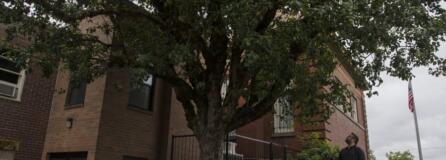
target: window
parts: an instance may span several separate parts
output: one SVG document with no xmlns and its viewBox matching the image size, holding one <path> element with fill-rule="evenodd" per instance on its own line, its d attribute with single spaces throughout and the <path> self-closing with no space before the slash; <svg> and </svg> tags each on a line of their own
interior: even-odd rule
<svg viewBox="0 0 446 160">
<path fill-rule="evenodd" d="M 14 62 L 0 55 L 0 97 L 8 98 L 11 99 L 19 101 L 21 97 L 24 82 L 25 78 L 25 71 L 19 68 L 17 64 Z"/>
<path fill-rule="evenodd" d="M 49 160 L 86 160 L 87 158 L 87 152 L 73 152 L 71 153 L 50 153 L 49 156 Z"/>
<path fill-rule="evenodd" d="M 85 82 L 80 82 L 79 84 L 75 84 L 72 82 L 71 81 L 68 90 L 66 102 L 66 106 L 81 105 L 84 103 L 85 96 L 87 83 Z"/>
<path fill-rule="evenodd" d="M 129 156 L 123 156 L 123 160 L 149 160 L 146 158 L 135 157 Z"/>
<path fill-rule="evenodd" d="M 351 106 L 350 117 L 356 122 L 358 121 L 357 110 L 357 99 L 355 97 L 351 97 Z"/>
<path fill-rule="evenodd" d="M 342 111 L 347 116 L 353 120 L 353 121 L 358 122 L 358 118 L 357 105 L 357 99 L 353 96 L 351 96 L 349 100 L 350 106 L 346 107 L 345 107 L 341 105 L 337 106 L 341 112 Z"/>
<path fill-rule="evenodd" d="M 129 94 L 129 100 L 128 104 L 129 106 L 144 110 L 152 111 L 152 101 L 154 94 L 155 79 L 152 75 L 150 76 L 149 76 L 147 80 L 143 81 L 143 83 L 139 86 L 135 88 L 131 88 Z"/>
<path fill-rule="evenodd" d="M 336 105 L 336 109 L 337 108 L 347 116 L 352 119 L 352 120 L 356 122 L 358 121 L 357 104 L 357 99 L 354 97 L 352 92 L 350 90 L 350 94 L 346 94 L 345 96 L 346 100 L 350 103 L 350 106 L 340 105 Z M 334 76 L 335 80 L 336 81 L 342 84 L 338 77 Z"/>
<path fill-rule="evenodd" d="M 274 118 L 273 116 L 274 124 L 274 133 L 293 133 L 294 131 L 294 118 L 293 109 L 291 105 L 290 101 L 288 97 L 282 97 L 277 100 L 274 105 Z"/>
</svg>

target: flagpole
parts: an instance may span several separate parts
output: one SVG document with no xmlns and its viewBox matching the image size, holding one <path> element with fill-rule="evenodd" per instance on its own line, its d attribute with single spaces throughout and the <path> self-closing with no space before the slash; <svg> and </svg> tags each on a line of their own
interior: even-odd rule
<svg viewBox="0 0 446 160">
<path fill-rule="evenodd" d="M 412 96 L 413 103 L 412 101 L 413 109 L 412 107 L 414 119 L 416 132 L 416 135 L 418 147 L 419 156 L 419 160 L 423 160 L 422 150 L 420 137 L 419 130 L 418 122 L 417 113 L 414 100 L 414 96 L 413 98 Z M 409 92 L 413 92 L 413 89 L 411 84 L 411 80 L 409 80 L 409 86 L 411 91 Z M 412 95 L 413 96 L 413 93 L 411 93 Z"/>
<path fill-rule="evenodd" d="M 415 124 L 416 132 L 418 147 L 419 156 L 419 160 L 423 160 L 423 158 L 421 144 L 419 131 L 418 122 L 416 108 L 414 105 L 414 109 L 413 112 Z"/>
</svg>

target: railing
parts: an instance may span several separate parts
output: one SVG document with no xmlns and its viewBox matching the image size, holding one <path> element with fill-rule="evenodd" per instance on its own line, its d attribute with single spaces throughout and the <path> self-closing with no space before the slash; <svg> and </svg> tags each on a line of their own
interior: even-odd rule
<svg viewBox="0 0 446 160">
<path fill-rule="evenodd" d="M 223 156 L 223 160 L 289 160 L 296 154 L 296 150 L 286 146 L 279 144 L 245 136 L 239 135 L 233 133 L 227 136 L 222 148 Z M 194 135 L 173 135 L 171 145 L 171 160 L 199 160 L 199 155 L 200 153 L 198 143 Z"/>
</svg>

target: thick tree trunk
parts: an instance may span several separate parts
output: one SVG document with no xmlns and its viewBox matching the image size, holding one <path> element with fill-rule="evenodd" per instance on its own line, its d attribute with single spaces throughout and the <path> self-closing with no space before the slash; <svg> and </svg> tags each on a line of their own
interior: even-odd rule
<svg viewBox="0 0 446 160">
<path fill-rule="evenodd" d="M 207 95 L 207 107 L 203 107 L 199 112 L 198 116 L 199 122 L 195 124 L 194 131 L 197 137 L 199 143 L 200 149 L 200 160 L 223 160 L 223 144 L 225 137 L 225 133 L 226 127 L 224 115 L 226 114 L 221 104 L 222 99 L 221 94 L 220 79 L 221 81 L 222 77 L 215 75 L 211 74 L 209 79 L 208 84 L 210 90 Z"/>
<path fill-rule="evenodd" d="M 197 137 L 199 143 L 200 149 L 200 160 L 223 160 L 223 143 L 225 139 L 224 132 L 224 130 L 218 129 L 213 128 L 212 130 L 207 130 L 207 132 L 202 132 L 205 134 L 198 134 Z"/>
</svg>

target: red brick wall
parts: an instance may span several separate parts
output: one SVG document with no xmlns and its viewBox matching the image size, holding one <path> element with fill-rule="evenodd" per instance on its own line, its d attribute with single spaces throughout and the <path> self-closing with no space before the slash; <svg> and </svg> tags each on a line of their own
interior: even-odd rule
<svg viewBox="0 0 446 160">
<path fill-rule="evenodd" d="M 65 106 L 65 102 L 67 95 L 67 89 L 69 85 L 69 75 L 66 71 L 60 70 L 58 73 L 55 88 L 58 92 L 54 94 L 48 123 L 48 127 L 45 140 L 44 152 L 42 155 L 42 159 L 46 159 L 48 153 L 61 152 L 71 152 L 88 151 L 88 160 L 94 160 L 95 156 L 95 152 L 99 127 L 99 119 L 102 108 L 103 97 L 105 82 L 105 76 L 97 79 L 87 85 L 84 104 L 68 108 Z M 73 124 L 72 128 L 66 128 L 66 122 L 67 118 L 73 118 Z M 58 91 L 66 91 L 60 93 Z"/>
<path fill-rule="evenodd" d="M 306 136 L 311 133 L 315 133 L 315 132 L 319 133 L 323 137 L 325 137 L 326 129 L 324 124 L 314 125 L 303 125 L 295 121 L 294 127 L 295 129 L 294 133 L 287 134 L 281 135 L 275 135 L 273 132 L 273 117 L 271 113 L 270 113 L 257 120 L 246 125 L 238 129 L 237 130 L 237 134 L 254 138 L 262 140 L 269 141 L 279 144 L 285 145 L 291 148 L 298 150 L 301 148 Z M 239 148 L 244 147 L 244 145 L 240 145 Z M 249 147 L 249 144 L 244 144 L 248 147 Z"/>
<path fill-rule="evenodd" d="M 127 71 L 117 69 L 110 72 L 106 75 L 88 84 L 84 104 L 74 108 L 69 108 L 65 107 L 66 92 L 55 94 L 53 100 L 45 143 L 44 152 L 41 159 L 46 159 L 48 153 L 86 151 L 88 152 L 88 160 L 121 160 L 124 155 L 151 159 L 164 159 L 159 157 L 165 156 L 167 146 L 168 136 L 162 133 L 170 127 L 162 124 L 168 123 L 168 114 L 171 102 L 170 97 L 171 93 L 170 90 L 162 80 L 156 80 L 156 86 L 153 107 L 153 111 L 142 111 L 128 107 L 127 103 L 128 101 L 129 76 Z M 69 77 L 66 71 L 60 71 L 57 78 L 56 87 L 59 90 L 67 90 Z M 70 117 L 74 119 L 73 127 L 70 129 L 65 126 L 65 120 Z"/>
<path fill-rule="evenodd" d="M 334 73 L 339 80 L 345 84 L 349 85 L 349 89 L 357 100 L 357 105 L 358 121 L 356 122 L 352 120 L 338 110 L 334 113 L 332 115 L 326 123 L 322 123 L 315 125 L 305 125 L 295 122 L 295 131 L 294 136 L 273 136 L 273 122 L 272 115 L 268 114 L 257 120 L 242 127 L 237 130 L 237 134 L 244 135 L 255 138 L 274 142 L 287 145 L 297 149 L 300 149 L 307 134 L 316 132 L 321 134 L 322 138 L 329 140 L 339 147 L 345 147 L 345 143 L 344 141 L 346 136 L 353 132 L 359 136 L 359 141 L 358 146 L 362 148 L 367 154 L 368 146 L 368 141 L 367 124 L 364 96 L 361 89 L 353 87 L 355 83 L 348 73 L 342 66 L 338 66 L 334 72 Z M 242 144 L 238 147 L 253 147 L 246 144 Z"/>
<path fill-rule="evenodd" d="M 359 119 L 358 123 L 352 120 L 344 114 L 338 110 L 334 113 L 328 121 L 327 124 L 327 139 L 331 141 L 335 144 L 339 146 L 341 148 L 346 147 L 345 139 L 349 134 L 354 133 L 359 136 L 359 140 L 358 145 L 363 151 L 367 153 L 368 151 L 368 143 L 367 130 L 365 124 L 364 114 L 361 114 L 363 110 L 363 105 L 358 105 Z"/>
<path fill-rule="evenodd" d="M 100 119 L 100 124 L 96 154 L 96 160 L 121 160 L 124 155 L 128 156 L 146 158 L 150 160 L 158 159 L 160 152 L 161 142 L 166 135 L 160 135 L 161 122 L 160 119 L 162 115 L 163 108 L 167 108 L 170 103 L 170 90 L 166 88 L 164 82 L 158 78 L 156 81 L 155 92 L 152 105 L 154 110 L 150 111 L 140 110 L 136 108 L 132 108 L 128 106 L 129 89 L 130 85 L 128 71 L 123 69 L 117 69 L 108 73 L 107 76 L 106 89 L 104 93 L 104 100 L 103 107 Z M 118 89 L 117 85 L 121 86 Z"/>
<path fill-rule="evenodd" d="M 368 135 L 367 126 L 366 111 L 365 107 L 363 90 L 355 87 L 355 83 L 347 71 L 341 66 L 340 66 L 335 69 L 334 73 L 339 80 L 345 84 L 347 84 L 349 89 L 352 94 L 357 100 L 357 105 L 358 121 L 354 121 L 344 114 L 337 109 L 335 113 L 331 116 L 327 123 L 327 138 L 337 145 L 341 147 L 341 148 L 346 146 L 345 142 L 345 137 L 351 133 L 355 133 L 359 138 L 358 146 L 362 148 L 367 155 L 369 146 L 368 145 Z"/>
<path fill-rule="evenodd" d="M 164 157 L 162 158 L 170 159 L 171 154 L 172 142 L 172 135 L 178 136 L 181 135 L 192 135 L 193 131 L 187 127 L 187 121 L 186 119 L 184 110 L 181 104 L 176 98 L 175 92 L 171 92 L 171 101 L 169 111 L 169 116 L 166 117 L 168 122 L 167 124 L 168 126 L 166 135 L 168 139 L 164 142 L 166 145 L 165 149 L 167 150 Z M 197 143 L 196 140 L 195 141 L 193 137 L 189 139 L 193 140 L 192 144 L 193 143 Z M 191 150 L 198 150 L 198 146 L 192 146 L 195 147 Z M 174 145 L 174 151 L 178 146 L 179 145 Z M 198 153 L 194 154 L 198 156 Z M 178 142 L 178 139 L 175 141 Z"/>
<path fill-rule="evenodd" d="M 54 91 L 55 75 L 48 78 L 44 78 L 39 68 L 35 66 L 33 72 L 26 74 L 25 82 L 22 96 L 20 102 L 0 98 L 0 139 L 11 139 L 20 142 L 19 150 L 16 155 L 16 160 L 39 160 L 42 153 L 45 135 L 52 98 Z"/>
</svg>

